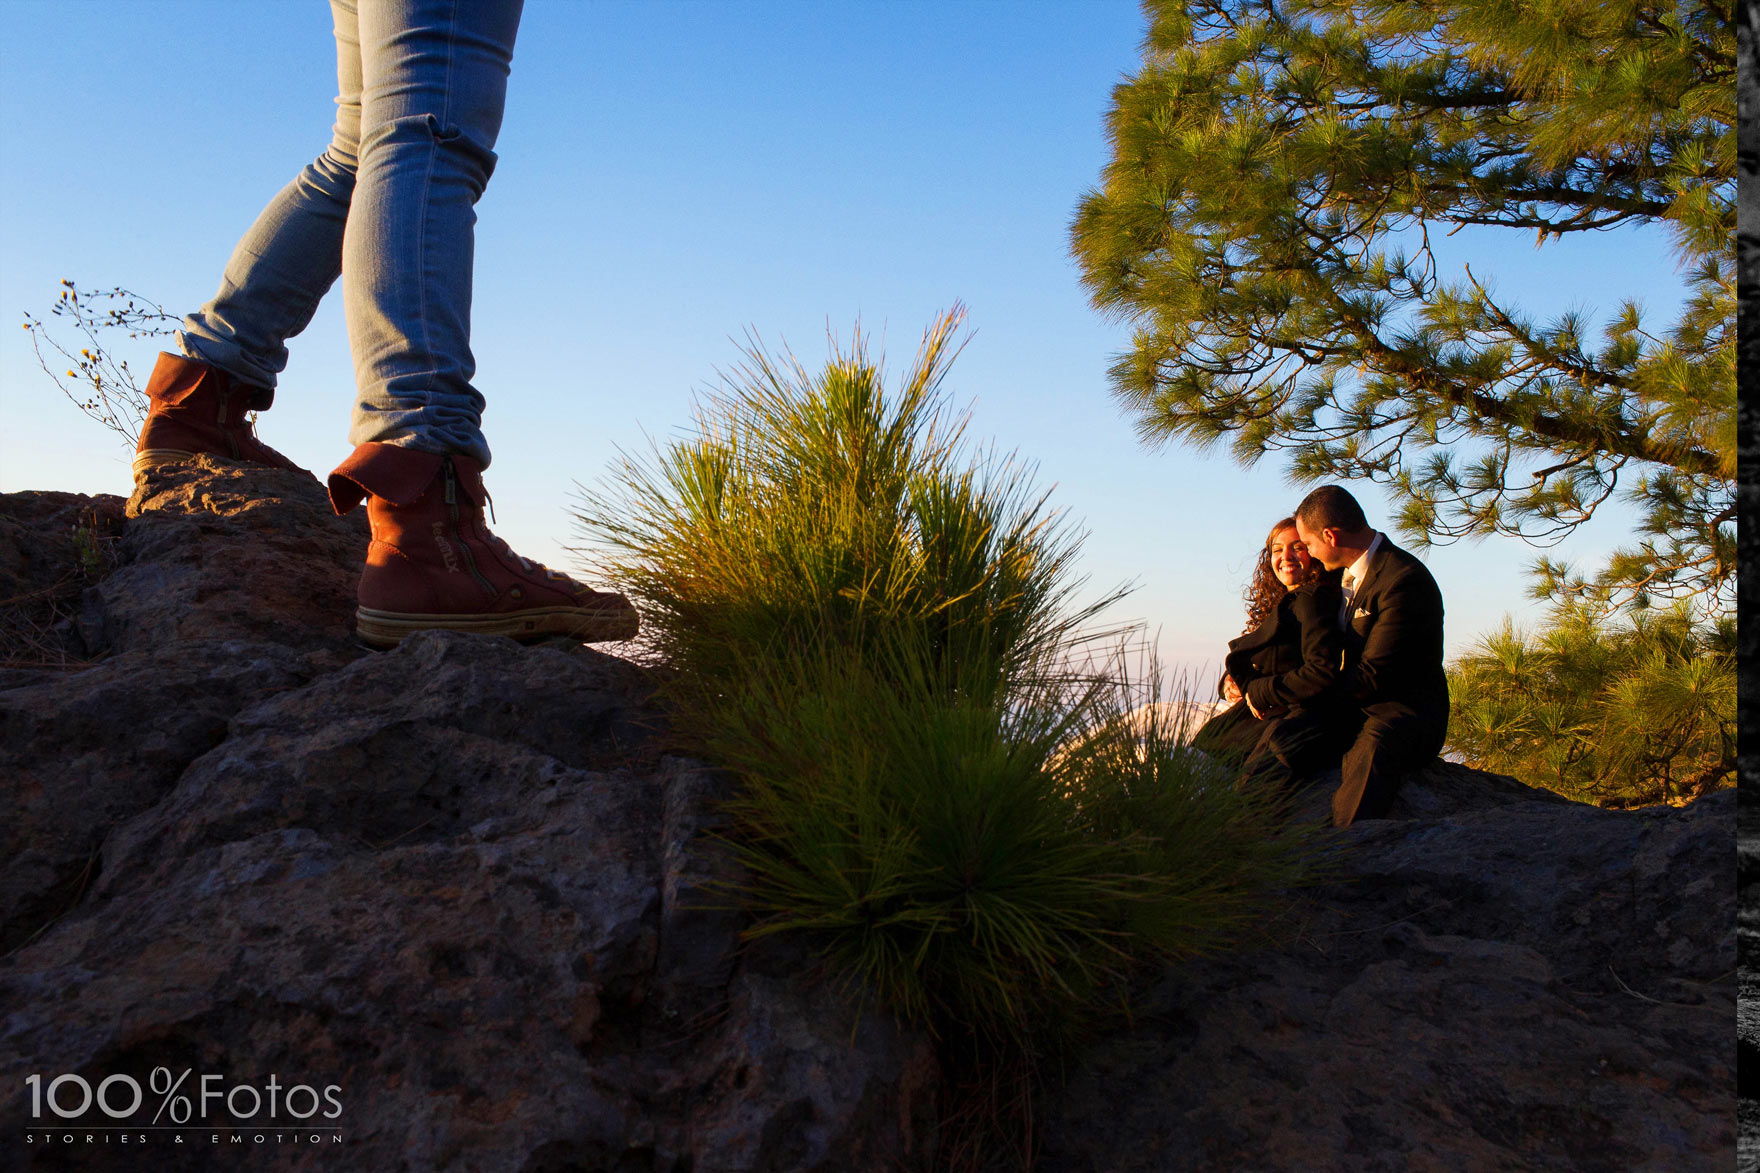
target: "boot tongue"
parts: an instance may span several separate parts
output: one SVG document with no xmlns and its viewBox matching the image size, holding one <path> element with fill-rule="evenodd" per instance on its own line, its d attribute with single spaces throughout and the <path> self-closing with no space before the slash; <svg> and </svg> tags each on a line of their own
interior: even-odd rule
<svg viewBox="0 0 1760 1173">
<path fill-rule="evenodd" d="M 454 472 L 457 489 L 463 502 L 479 509 L 483 507 L 488 499 L 488 494 L 482 478 L 482 465 L 468 456 L 454 454 L 442 459 L 450 462 Z"/>
<path fill-rule="evenodd" d="M 378 442 L 371 442 L 360 446 L 329 475 L 327 484 L 333 508 L 339 515 L 348 513 L 369 494 L 397 505 L 413 504 L 433 485 L 448 457 Z M 471 480 L 480 496 L 480 475 Z"/>
</svg>

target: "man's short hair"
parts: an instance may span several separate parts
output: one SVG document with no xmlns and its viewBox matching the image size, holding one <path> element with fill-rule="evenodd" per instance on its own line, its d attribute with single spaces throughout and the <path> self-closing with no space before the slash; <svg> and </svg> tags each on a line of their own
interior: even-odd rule
<svg viewBox="0 0 1760 1173">
<path fill-rule="evenodd" d="M 1302 501 L 1296 511 L 1296 518 L 1312 533 L 1328 528 L 1333 528 L 1349 533 L 1357 533 L 1369 527 L 1366 516 L 1358 502 L 1348 491 L 1337 485 L 1326 485 L 1311 491 Z"/>
</svg>

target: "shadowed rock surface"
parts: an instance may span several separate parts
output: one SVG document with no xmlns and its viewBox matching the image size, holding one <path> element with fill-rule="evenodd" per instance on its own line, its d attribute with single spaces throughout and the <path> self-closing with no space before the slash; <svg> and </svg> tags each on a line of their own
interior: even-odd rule
<svg viewBox="0 0 1760 1173">
<path fill-rule="evenodd" d="M 1675 1170 L 1728 1170 L 1735 1156 L 1735 1076 L 1729 1030 L 1735 1015 L 1734 790 L 1720 791 L 1680 810 L 1601 811 L 1454 765 L 1438 764 L 1407 784 L 1391 817 L 1336 833 L 1335 874 L 1292 910 L 1275 944 L 1236 958 L 1172 967 L 1141 993 L 1132 1027 L 1096 1039 L 1080 1053 L 1064 1086 L 1047 1096 L 1043 1170 Z M 1314 816 L 1324 812 L 1330 787 L 1321 784 L 1304 804 Z"/>
<path fill-rule="evenodd" d="M 1740 1149 L 1737 1167 L 1740 1173 L 1760 1172 L 1760 800 L 1754 795 L 1756 755 L 1743 754 L 1739 760 L 1741 794 L 1738 818 L 1738 944 L 1740 988 L 1737 1023 L 1737 1080 L 1739 1092 Z"/>
<path fill-rule="evenodd" d="M 1738 1037 L 1740 1138 L 1739 1173 L 1760 1173 L 1760 774 L 1760 755 L 1753 752 L 1751 738 L 1737 759 L 1742 805 L 1740 833 L 1740 971 L 1741 993 Z M 1760 62 L 1756 58 L 1756 36 L 1760 26 L 1760 2 L 1744 0 L 1737 10 L 1737 70 L 1738 141 L 1750 145 L 1738 154 L 1738 319 L 1737 386 L 1752 388 L 1760 384 L 1760 199 L 1760 156 L 1752 149 L 1760 134 Z M 1740 728 L 1753 730 L 1760 719 L 1760 627 L 1750 618 L 1760 610 L 1760 588 L 1756 588 L 1753 569 L 1760 560 L 1760 395 L 1737 395 L 1739 565 L 1750 569 L 1738 581 L 1739 613 L 1751 617 L 1738 625 L 1738 718 Z"/>
<path fill-rule="evenodd" d="M 80 554 L 64 533 L 71 517 L 107 518 L 105 562 L 55 636 L 88 666 L 0 668 L 0 1084 L 0 1163 L 40 1168 L 313 1168 L 665 1171 L 930 1168 L 939 1078 L 930 1043 L 849 1006 L 807 956 L 785 945 L 742 948 L 738 915 L 713 907 L 714 882 L 737 878 L 711 834 L 724 776 L 664 753 L 644 671 L 591 649 L 430 632 L 381 655 L 354 646 L 348 631 L 365 525 L 333 516 L 308 475 L 205 463 L 157 471 L 129 502 L 44 493 L 0 496 L 0 578 L 23 593 L 66 580 Z M 1341 833 L 1334 874 L 1290 912 L 1271 942 L 1233 959 L 1174 966 L 1145 982 L 1132 1026 L 1097 1033 L 1038 1107 L 1044 1169 L 1728 1169 L 1735 1149 L 1734 792 L 1682 809 L 1603 813 L 1492 775 L 1440 764 L 1407 786 L 1392 817 Z M 223 1085 L 338 1085 L 343 1146 L 25 1147 L 29 1073 L 148 1077 L 156 1067 L 223 1076 Z M 1303 803 L 1309 815 L 1325 810 L 1324 782 Z"/>
<path fill-rule="evenodd" d="M 741 952 L 737 915 L 708 907 L 707 883 L 733 874 L 707 832 L 722 777 L 657 749 L 648 678 L 631 664 L 583 647 L 522 647 L 505 640 L 430 632 L 381 655 L 354 646 L 349 629 L 366 528 L 357 517 L 335 519 L 310 475 L 208 462 L 157 471 L 129 502 L 109 571 L 85 593 L 87 654 L 107 656 L 83 670 L 13 669 L 0 679 L 0 837 L 6 959 L 0 963 L 0 1144 L 32 1167 L 240 1168 L 241 1154 L 224 1146 L 26 1147 L 28 1073 L 131 1074 L 145 1087 L 154 1068 L 224 1075 L 224 1084 L 338 1086 L 342 1115 L 316 1131 L 344 1135 L 344 1145 L 251 1147 L 247 1167 L 704 1170 L 876 1167 L 917 1160 L 933 1142 L 936 1069 L 928 1043 L 836 998 L 806 958 L 782 946 Z M 7 497 L 0 535 L 34 554 L 7 572 L 53 579 L 63 515 L 84 501 Z"/>
</svg>

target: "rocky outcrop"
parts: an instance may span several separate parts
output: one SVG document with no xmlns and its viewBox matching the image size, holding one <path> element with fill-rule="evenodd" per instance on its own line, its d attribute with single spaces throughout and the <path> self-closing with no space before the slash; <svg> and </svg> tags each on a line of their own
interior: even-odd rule
<svg viewBox="0 0 1760 1173">
<path fill-rule="evenodd" d="M 223 741 L 231 717 L 265 697 L 293 689 L 364 654 L 349 638 L 350 598 L 367 538 L 361 519 L 334 517 L 317 482 L 307 474 L 206 462 L 156 474 L 128 500 L 42 493 L 9 494 L 0 513 L 0 581 L 18 596 L 93 576 L 77 597 L 77 609 L 52 630 L 61 651 L 99 660 L 82 671 L 12 666 L 0 674 L 0 861 L 0 955 L 7 952 L 72 906 L 97 872 L 99 847 L 108 830 L 161 801 L 188 764 Z M 97 536 L 72 540 L 76 525 Z M 81 562 L 101 563 L 94 575 Z"/>
<path fill-rule="evenodd" d="M 1760 756 L 1750 739 L 1737 758 L 1742 798 L 1741 825 L 1741 993 L 1738 1050 L 1740 1069 L 1740 1173 L 1760 1172 Z M 1760 201 L 1760 157 L 1751 147 L 1760 137 L 1760 63 L 1757 59 L 1756 36 L 1760 31 L 1760 4 L 1746 0 L 1737 9 L 1737 71 L 1738 141 L 1751 146 L 1738 153 L 1738 285 L 1737 386 L 1760 387 Z M 1760 473 L 1760 396 L 1737 395 L 1738 503 L 1740 515 L 1737 537 L 1739 565 L 1751 568 L 1738 581 L 1739 612 L 1752 617 L 1760 607 L 1760 594 L 1752 568 L 1760 563 Z M 1739 727 L 1753 730 L 1760 719 L 1760 627 L 1751 619 L 1738 625 L 1738 683 Z"/>
<path fill-rule="evenodd" d="M 1754 793 L 1756 763 L 1750 753 L 1740 760 L 1741 789 L 1738 817 L 1738 916 L 1739 994 L 1736 1047 L 1739 1102 L 1740 1145 L 1737 1166 L 1739 1173 L 1760 1173 L 1760 797 Z M 1743 682 L 1745 705 L 1747 684 Z"/>
<path fill-rule="evenodd" d="M 431 633 L 379 654 L 351 642 L 352 591 L 366 537 L 359 518 L 336 519 L 311 476 L 207 462 L 155 472 L 129 501 L 27 493 L 0 498 L 0 586 L 60 608 L 20 619 L 46 650 L 41 664 L 0 667 L 0 1087 L 0 1164 L 9 1167 L 735 1170 L 932 1168 L 939 1076 L 930 1042 L 844 1000 L 811 958 L 788 944 L 745 945 L 725 887 L 739 876 L 714 834 L 724 776 L 669 754 L 646 671 L 586 647 Z M 1733 800 L 1727 791 L 1680 810 L 1603 812 L 1461 767 L 1437 766 L 1406 786 L 1393 817 L 1338 833 L 1328 876 L 1244 955 L 1171 967 L 1144 982 L 1131 1023 L 1093 1035 L 1038 1106 L 1042 1169 L 1727 1169 L 1734 1146 Z M 131 1148 L 84 1141 L 98 1108 L 69 1124 L 32 1117 L 27 1078 L 131 1076 L 145 1093 L 137 1122 L 189 1110 L 205 1128 L 180 1145 L 158 1131 Z M 298 1128 L 284 1089 L 337 1090 Z M 253 1105 L 245 1086 L 266 1097 L 273 1080 L 284 1095 L 276 1115 Z"/>
<path fill-rule="evenodd" d="M 1173 966 L 1140 992 L 1130 1027 L 1096 1039 L 1075 1057 L 1066 1083 L 1047 1095 L 1043 1170 L 1081 1170 L 1726 1170 L 1736 1147 L 1733 1054 L 1728 1031 L 1735 1016 L 1734 791 L 1722 791 L 1681 809 L 1604 812 L 1457 766 L 1439 764 L 1406 785 L 1391 816 L 1336 833 L 1330 878 L 1306 895 L 1262 946 L 1235 958 Z M 1320 785 L 1307 805 L 1323 812 L 1329 787 Z"/>
<path fill-rule="evenodd" d="M 63 665 L 89 658 L 91 647 L 101 643 L 101 627 L 95 623 L 96 612 L 85 605 L 86 587 L 99 578 L 112 555 L 124 518 L 124 499 L 113 496 L 89 497 L 61 492 L 26 492 L 4 495 L 5 506 L 0 511 L 0 682 L 17 666 Z"/>
<path fill-rule="evenodd" d="M 128 1153 L 85 1145 L 79 1128 L 26 1148 L 28 1075 L 133 1076 L 147 1094 L 142 1123 L 164 1102 L 149 1088 L 153 1072 L 188 1073 L 196 1119 L 251 1144 L 268 1123 L 306 1140 L 253 1147 L 249 1167 L 694 1170 L 876 1166 L 917 1161 L 933 1142 L 936 1068 L 928 1042 L 847 1004 L 790 948 L 741 949 L 738 918 L 717 882 L 735 877 L 712 837 L 719 775 L 660 751 L 647 677 L 631 664 L 583 647 L 522 647 L 505 640 L 433 632 L 380 655 L 353 646 L 347 626 L 366 533 L 357 518 L 335 519 L 309 475 L 209 463 L 156 472 L 129 502 L 113 565 L 82 604 L 98 661 L 80 670 L 12 669 L 0 682 L 6 960 L 0 964 L 1 1145 L 39 1167 L 239 1168 L 237 1150 L 168 1142 L 160 1130 Z M 253 1115 L 198 1097 L 204 1073 L 234 1085 L 335 1087 L 341 1115 L 292 1130 L 305 1101 Z M 36 513 L 7 501 L 6 517 L 23 530 Z"/>
</svg>

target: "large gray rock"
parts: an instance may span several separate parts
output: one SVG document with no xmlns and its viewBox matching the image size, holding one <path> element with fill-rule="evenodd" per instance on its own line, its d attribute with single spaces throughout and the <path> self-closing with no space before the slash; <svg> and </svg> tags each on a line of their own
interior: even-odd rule
<svg viewBox="0 0 1760 1173">
<path fill-rule="evenodd" d="M 124 499 L 106 494 L 95 497 L 66 493 L 29 491 L 0 495 L 0 682 L 17 672 L 50 664 L 62 666 L 87 660 L 102 648 L 88 645 L 101 643 L 101 622 L 81 598 L 114 560 L 125 509 Z"/>
<path fill-rule="evenodd" d="M 312 674 L 304 655 L 279 645 L 192 639 L 169 649 L 132 651 L 81 669 L 15 675 L 10 687 L 0 686 L 0 887 L 0 956 L 11 950 L 72 907 L 99 872 L 99 848 L 112 829 L 163 800 L 189 763 L 224 741 L 231 716 L 254 699 L 305 683 Z"/>
<path fill-rule="evenodd" d="M 1742 899 L 1741 1017 L 1738 1043 L 1741 1072 L 1739 1171 L 1746 1173 L 1760 1172 L 1760 951 L 1760 814 L 1760 758 L 1750 737 L 1738 759 L 1742 804 Z M 1760 386 L 1760 305 L 1760 159 L 1751 150 L 1738 153 L 1738 290 L 1740 326 L 1737 335 L 1737 386 Z M 1750 569 L 1738 582 L 1740 613 L 1754 616 L 1760 597 L 1752 569 L 1760 562 L 1760 528 L 1753 520 L 1760 515 L 1760 396 L 1737 395 L 1738 501 L 1741 522 L 1737 535 L 1739 565 Z M 1760 134 L 1760 66 L 1755 45 L 1760 13 L 1754 0 L 1745 0 L 1738 10 L 1736 80 L 1739 117 L 1738 141 L 1752 144 Z M 1738 626 L 1739 727 L 1753 730 L 1760 696 L 1760 629 L 1751 618 Z"/>
<path fill-rule="evenodd" d="M 939 1073 L 930 1041 L 849 1005 L 811 957 L 789 944 L 746 945 L 728 893 L 740 872 L 714 836 L 726 777 L 669 754 L 646 670 L 586 648 L 429 633 L 379 655 L 351 642 L 352 593 L 365 538 L 358 518 L 336 519 L 311 476 L 206 462 L 155 472 L 128 503 L 26 493 L 0 499 L 0 578 L 24 594 L 76 585 L 42 662 L 0 667 L 0 1087 L 0 1164 L 38 1167 L 742 1170 L 920 1168 L 933 1164 Z M 1406 786 L 1390 818 L 1338 832 L 1332 872 L 1245 955 L 1169 968 L 1143 983 L 1131 1027 L 1096 1032 L 1037 1109 L 1044 1169 L 1726 1169 L 1735 1150 L 1735 917 L 1734 799 L 1727 791 L 1680 810 L 1599 812 L 1491 775 L 1441 764 Z M 161 1106 L 150 1080 L 157 1068 L 234 1085 L 336 1086 L 340 1113 L 310 1141 L 253 1144 L 266 1116 L 244 1120 L 234 1149 L 227 1104 L 210 1102 L 199 1144 L 87 1145 L 72 1125 L 29 1147 L 29 1075 L 133 1076 L 148 1093 L 140 1121 Z M 105 560 L 94 571 L 61 531 L 82 516 L 103 527 Z M 1760 1028 L 1742 1020 L 1743 1058 L 1759 1054 Z M 1739 882 L 1760 888 L 1760 869 L 1745 855 Z M 1324 783 L 1301 809 L 1325 812 Z"/>
<path fill-rule="evenodd" d="M 17 1146 L 31 1119 L 26 1077 L 131 1075 L 146 1089 L 156 1068 L 224 1076 L 224 1085 L 336 1086 L 342 1115 L 319 1130 L 325 1142 L 251 1146 L 250 1167 L 736 1170 L 918 1163 L 933 1149 L 937 1069 L 930 1043 L 844 1001 L 788 946 L 745 950 L 725 886 L 739 875 L 714 838 L 722 777 L 663 751 L 663 724 L 643 670 L 588 649 L 431 632 L 369 656 L 347 637 L 362 542 L 357 520 L 331 518 L 320 487 L 307 475 L 213 463 L 156 473 L 131 500 L 117 566 L 93 588 L 109 658 L 75 671 L 17 669 L 0 681 L 0 893 L 5 896 L 7 954 L 0 967 L 0 1125 L 8 1155 L 39 1167 L 238 1168 L 237 1149 L 172 1146 L 165 1132 L 132 1149 L 60 1144 Z M 203 1122 L 228 1132 L 226 1105 L 213 1101 Z M 239 1119 L 247 1148 L 269 1115 Z M 272 1123 L 292 1135 L 285 1102 Z M 161 1103 L 150 1092 L 139 1124 Z"/>
<path fill-rule="evenodd" d="M 129 521 L 121 535 L 121 564 L 98 585 L 105 649 L 117 651 L 163 646 L 189 639 L 234 639 L 279 643 L 300 649 L 328 668 L 358 653 L 351 638 L 354 595 L 369 538 L 363 511 L 336 517 L 320 484 L 308 471 L 263 468 L 203 457 L 194 462 L 151 469 L 138 483 L 126 506 Z"/>
<path fill-rule="evenodd" d="M 1393 817 L 1334 832 L 1333 875 L 1291 912 L 1275 939 L 1241 957 L 1171 967 L 1143 989 L 1130 1029 L 1104 1034 L 1075 1055 L 1068 1081 L 1046 1096 L 1043 1170 L 1728 1169 L 1735 1151 L 1735 1083 L 1728 1029 L 1735 1016 L 1734 791 L 1719 792 L 1684 808 L 1609 813 L 1455 766 L 1439 765 L 1407 784 Z"/>
<path fill-rule="evenodd" d="M 158 803 L 189 763 L 221 742 L 231 716 L 258 699 L 296 687 L 363 654 L 349 639 L 350 601 L 367 538 L 359 518 L 337 519 L 311 474 L 207 461 L 152 470 L 129 500 L 37 492 L 0 495 L 0 590 L 29 598 L 0 628 L 24 627 L 45 590 L 73 587 L 74 612 L 57 624 L 58 654 L 35 671 L 16 664 L 0 673 L 0 861 L 0 956 L 70 908 L 97 874 L 99 844 L 119 822 Z"/>
</svg>

